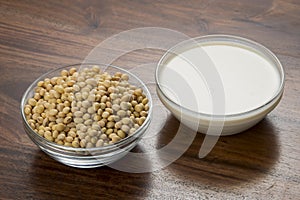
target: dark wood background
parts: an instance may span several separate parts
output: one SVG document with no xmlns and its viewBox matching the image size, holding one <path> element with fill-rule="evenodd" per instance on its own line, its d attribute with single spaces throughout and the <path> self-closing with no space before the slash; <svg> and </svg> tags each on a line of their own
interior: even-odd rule
<svg viewBox="0 0 300 200">
<path fill-rule="evenodd" d="M 123 1 L 109 0 L 100 1 L 68 0 L 59 1 L 1 0 L 0 5 L 0 199 L 61 199 L 65 198 L 80 199 L 241 199 L 300 199 L 300 54 L 300 0 L 219 0 L 155 1 L 147 0 Z M 31 82 L 44 72 L 57 67 L 81 62 L 96 45 L 107 38 L 124 31 L 141 27 L 162 27 L 175 30 L 192 37 L 216 33 L 232 34 L 247 37 L 265 45 L 277 55 L 285 68 L 286 76 L 285 92 L 282 100 L 278 107 L 256 126 L 241 134 L 220 138 L 212 152 L 205 159 L 197 159 L 197 153 L 205 136 L 198 134 L 189 149 L 175 162 L 163 169 L 150 173 L 135 174 L 122 172 L 106 167 L 91 169 L 77 169 L 65 166 L 55 161 L 39 150 L 27 136 L 22 125 L 19 106 L 22 95 Z M 147 63 L 157 62 L 165 51 L 152 49 L 143 49 L 127 53 L 113 63 L 127 69 Z M 167 144 L 176 132 L 179 122 L 168 112 L 166 123 L 162 131 L 151 142 L 158 147 Z M 143 69 L 139 72 L 142 79 L 149 76 L 148 69 Z M 139 149 L 148 142 L 146 141 L 138 146 Z M 108 51 L 119 48 L 113 45 Z"/>
</svg>

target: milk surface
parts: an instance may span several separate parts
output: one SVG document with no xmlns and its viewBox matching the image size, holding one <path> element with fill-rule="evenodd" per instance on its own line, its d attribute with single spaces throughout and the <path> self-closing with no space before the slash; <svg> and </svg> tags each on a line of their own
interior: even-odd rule
<svg viewBox="0 0 300 200">
<path fill-rule="evenodd" d="M 236 44 L 224 43 L 211 43 L 189 49 L 181 53 L 170 58 L 160 71 L 159 81 L 162 86 L 162 90 L 166 94 L 168 98 L 188 109 L 208 114 L 236 114 L 245 112 L 260 107 L 272 99 L 278 90 L 280 83 L 280 75 L 277 69 L 262 55 L 246 47 L 240 46 Z M 224 106 L 224 110 L 220 109 L 216 112 L 214 109 L 216 104 Z M 221 82 L 221 84 L 213 84 Z"/>
</svg>

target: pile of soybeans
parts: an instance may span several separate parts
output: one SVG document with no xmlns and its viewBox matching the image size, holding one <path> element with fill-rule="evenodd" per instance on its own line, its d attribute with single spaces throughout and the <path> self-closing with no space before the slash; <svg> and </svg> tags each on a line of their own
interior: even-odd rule
<svg viewBox="0 0 300 200">
<path fill-rule="evenodd" d="M 104 146 L 115 143 L 135 133 L 138 128 L 142 125 L 147 117 L 149 108 L 148 100 L 142 89 L 129 83 L 129 75 L 118 72 L 111 74 L 101 71 L 98 65 L 88 68 L 84 68 L 78 72 L 76 68 L 61 71 L 59 76 L 46 78 L 42 81 L 38 82 L 32 97 L 28 99 L 27 103 L 24 107 L 24 112 L 28 123 L 35 132 L 50 142 L 54 142 L 60 145 L 79 148 L 88 148 Z"/>
</svg>

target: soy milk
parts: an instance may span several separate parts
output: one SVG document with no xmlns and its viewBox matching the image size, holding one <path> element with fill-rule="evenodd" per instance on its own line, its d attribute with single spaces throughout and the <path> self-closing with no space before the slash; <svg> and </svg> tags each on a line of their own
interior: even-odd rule
<svg viewBox="0 0 300 200">
<path fill-rule="evenodd" d="M 213 96 L 211 90 L 223 90 L 219 93 L 225 98 L 215 101 L 224 105 L 224 113 L 216 113 L 228 115 L 243 113 L 257 108 L 265 104 L 272 99 L 277 92 L 280 85 L 280 74 L 274 65 L 263 55 L 247 47 L 233 43 L 212 42 L 188 49 L 168 59 L 160 71 L 159 81 L 162 86 L 162 90 L 168 98 L 185 108 L 202 113 L 209 114 L 213 113 L 213 106 L 212 100 Z M 220 79 L 221 85 L 214 85 L 210 87 L 209 83 L 214 83 L 214 79 Z M 204 71 L 212 69 L 212 76 L 206 78 Z M 197 101 L 195 102 L 190 102 L 189 99 Z"/>
</svg>

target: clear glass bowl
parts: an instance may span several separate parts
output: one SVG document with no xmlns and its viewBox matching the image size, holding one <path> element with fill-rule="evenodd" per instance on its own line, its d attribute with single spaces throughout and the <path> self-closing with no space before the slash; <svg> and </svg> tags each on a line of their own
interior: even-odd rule
<svg viewBox="0 0 300 200">
<path fill-rule="evenodd" d="M 177 119 L 187 126 L 199 132 L 211 135 L 230 135 L 242 132 L 253 126 L 263 119 L 266 115 L 274 109 L 280 101 L 283 94 L 285 77 L 283 68 L 278 58 L 270 50 L 258 43 L 244 38 L 228 35 L 207 35 L 187 40 L 174 46 L 165 53 L 159 62 L 157 66 L 155 75 L 158 95 L 163 104 L 168 108 Z M 168 85 L 163 85 L 161 82 L 162 72 L 169 61 L 183 52 L 192 48 L 201 48 L 202 45 L 211 44 L 216 44 L 228 44 L 243 48 L 255 53 L 261 56 L 271 64 L 277 72 L 280 80 L 277 90 L 273 96 L 268 99 L 266 103 L 260 105 L 251 110 L 234 114 L 209 114 L 196 111 L 183 106 L 172 99 L 168 95 L 165 88 L 168 88 Z M 219 134 L 219 128 L 221 128 L 221 133 Z M 208 132 L 209 128 L 213 131 Z M 178 85 L 183 83 L 178 82 Z M 224 52 L 225 56 L 226 52 Z"/>
<path fill-rule="evenodd" d="M 150 124 L 152 113 L 152 101 L 150 93 L 146 86 L 138 77 L 127 71 L 118 67 L 110 65 L 98 64 L 77 64 L 55 69 L 41 76 L 31 84 L 24 94 L 21 100 L 21 106 L 20 106 L 23 124 L 26 132 L 30 139 L 43 151 L 57 161 L 69 166 L 80 168 L 91 168 L 98 167 L 109 164 L 125 156 L 129 151 L 135 147 L 146 131 Z M 59 145 L 53 142 L 48 141 L 33 130 L 27 122 L 24 111 L 24 107 L 26 104 L 28 99 L 32 97 L 34 93 L 34 90 L 38 82 L 47 78 L 59 75 L 60 71 L 64 69 L 68 70 L 73 67 L 78 69 L 91 67 L 95 65 L 99 66 L 101 70 L 113 74 L 117 72 L 125 73 L 129 75 L 129 83 L 142 88 L 149 101 L 148 103 L 149 107 L 148 116 L 142 125 L 137 129 L 135 133 L 113 144 L 101 147 L 85 148 L 76 148 Z"/>
</svg>

